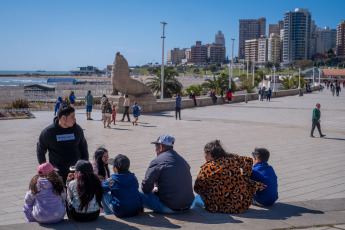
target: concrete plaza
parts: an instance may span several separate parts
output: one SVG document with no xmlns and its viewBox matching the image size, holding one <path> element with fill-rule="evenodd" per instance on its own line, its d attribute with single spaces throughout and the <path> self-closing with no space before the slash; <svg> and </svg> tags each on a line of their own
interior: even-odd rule
<svg viewBox="0 0 345 230">
<path fill-rule="evenodd" d="M 273 166 L 278 177 L 279 189 L 279 199 L 277 204 L 269 209 L 252 207 L 246 213 L 238 215 L 222 214 L 211 214 L 202 209 L 193 210 L 185 214 L 175 215 L 164 215 L 146 212 L 134 218 L 120 219 L 110 216 L 102 216 L 94 223 L 78 223 L 66 221 L 49 227 L 60 229 L 95 229 L 132 228 L 136 229 L 175 228 L 204 229 L 214 227 L 221 229 L 273 229 L 314 226 L 314 229 L 345 229 L 345 169 L 344 165 L 345 153 L 345 95 L 342 91 L 339 97 L 333 97 L 328 89 L 321 92 L 313 92 L 302 97 L 294 96 L 272 98 L 271 102 L 250 101 L 246 103 L 216 105 L 182 110 L 182 120 L 175 120 L 173 111 L 141 115 L 138 127 L 128 122 L 119 122 L 110 129 L 104 130 L 99 109 L 92 112 L 93 121 L 87 121 L 84 109 L 76 111 L 77 123 L 83 128 L 89 147 L 90 161 L 97 147 L 103 146 L 109 150 L 110 158 L 120 153 L 127 155 L 131 161 L 131 171 L 135 173 L 140 183 L 150 162 L 155 156 L 154 146 L 149 143 L 160 135 L 167 132 L 176 138 L 175 149 L 189 162 L 194 181 L 204 160 L 203 147 L 209 140 L 220 139 L 227 151 L 241 155 L 250 156 L 255 147 L 265 147 L 272 153 L 269 163 Z M 10 120 L 0 121 L 1 136 L 0 141 L 1 153 L 0 168 L 0 229 L 40 229 L 48 226 L 26 223 L 22 210 L 23 200 L 31 178 L 35 175 L 38 164 L 36 157 L 36 145 L 40 132 L 53 121 L 53 111 L 49 112 L 33 112 L 37 119 L 23 120 Z M 316 129 L 314 133 L 315 139 L 310 137 L 312 111 L 318 101 L 321 105 L 321 128 L 326 137 L 320 139 Z M 117 114 L 117 120 L 121 119 L 123 114 Z"/>
</svg>

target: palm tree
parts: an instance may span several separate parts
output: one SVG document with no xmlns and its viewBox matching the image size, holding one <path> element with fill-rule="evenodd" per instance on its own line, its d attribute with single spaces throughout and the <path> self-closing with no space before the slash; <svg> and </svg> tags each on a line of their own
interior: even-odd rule
<svg viewBox="0 0 345 230">
<path fill-rule="evenodd" d="M 183 87 L 181 83 L 176 79 L 176 76 L 178 76 L 178 72 L 172 67 L 166 67 L 164 70 L 164 82 L 163 84 L 164 98 L 168 98 L 173 96 L 174 94 L 179 93 L 180 93 Z M 154 93 L 159 94 L 161 93 L 161 69 L 162 68 L 158 67 L 154 69 L 153 68 L 152 74 L 154 74 L 158 77 L 154 79 L 152 77 L 151 80 L 153 81 L 148 82 L 146 85 L 151 88 L 151 89 Z"/>
<path fill-rule="evenodd" d="M 210 89 L 216 89 L 217 93 L 219 93 L 221 89 L 224 89 L 229 87 L 229 79 L 228 74 L 222 73 L 217 79 L 216 76 L 213 76 L 213 79 L 206 79 L 204 83 L 202 85 L 203 88 Z M 231 86 L 232 92 L 235 92 L 236 90 L 236 85 L 234 81 L 232 79 L 231 81 Z"/>
</svg>

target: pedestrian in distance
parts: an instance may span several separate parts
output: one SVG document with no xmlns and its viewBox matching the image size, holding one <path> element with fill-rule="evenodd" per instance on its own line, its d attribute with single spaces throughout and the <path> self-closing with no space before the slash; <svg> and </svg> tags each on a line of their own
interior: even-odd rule
<svg viewBox="0 0 345 230">
<path fill-rule="evenodd" d="M 92 107 L 94 103 L 93 97 L 91 93 L 91 90 L 88 90 L 88 92 L 86 96 L 85 96 L 86 112 L 87 120 L 94 120 L 91 117 Z"/>
<path fill-rule="evenodd" d="M 111 128 L 110 124 L 111 122 L 112 109 L 110 104 L 108 98 L 104 98 L 106 99 L 104 100 L 101 108 L 102 108 L 102 114 L 104 118 L 103 121 L 104 128 Z M 106 125 L 107 122 L 107 127 Z"/>
<path fill-rule="evenodd" d="M 339 84 L 337 84 L 336 87 L 336 96 L 339 96 L 339 92 L 341 91 L 341 88 Z"/>
<path fill-rule="evenodd" d="M 192 99 L 194 102 L 194 106 L 197 106 L 196 97 L 195 93 L 192 89 L 189 96 L 191 100 Z"/>
<path fill-rule="evenodd" d="M 266 96 L 266 101 L 270 101 L 271 96 L 272 92 L 273 91 L 269 88 L 268 88 Z"/>
<path fill-rule="evenodd" d="M 180 121 L 181 119 L 181 98 L 179 92 L 177 95 L 176 93 L 175 104 L 175 113 L 176 121 L 178 116 Z"/>
<path fill-rule="evenodd" d="M 138 123 L 137 122 L 139 118 L 141 110 L 139 106 L 138 105 L 137 101 L 135 101 L 133 106 L 132 108 L 134 120 L 132 123 L 134 127 L 134 125 L 138 126 Z"/>
<path fill-rule="evenodd" d="M 227 92 L 227 96 L 228 102 L 226 103 L 231 103 L 232 101 L 233 94 L 232 93 L 232 89 L 230 88 L 228 88 Z"/>
<path fill-rule="evenodd" d="M 126 115 L 127 117 L 127 122 L 130 122 L 129 110 L 130 100 L 127 94 L 126 96 L 125 94 L 124 99 L 124 105 L 123 103 L 124 111 L 123 116 L 121 120 L 119 121 L 124 122 L 124 119 Z"/>
<path fill-rule="evenodd" d="M 321 106 L 318 102 L 316 105 L 316 108 L 314 108 L 312 118 L 312 127 L 310 137 L 313 137 L 314 139 L 314 135 L 313 135 L 315 127 L 316 126 L 319 132 L 321 138 L 325 136 L 327 136 L 322 134 L 320 125 L 321 121 L 320 119 L 321 115 L 321 111 L 320 110 Z"/>
<path fill-rule="evenodd" d="M 59 109 L 57 115 L 54 119 L 53 124 L 50 125 L 42 131 L 39 137 L 36 150 L 37 154 L 38 163 L 42 164 L 47 162 L 46 153 L 48 150 L 49 162 L 60 171 L 57 171 L 63 179 L 64 184 L 65 183 L 68 175 L 70 166 L 73 166 L 79 159 L 88 160 L 89 158 L 87 141 L 86 141 L 83 130 L 76 122 L 75 113 L 75 109 L 68 105 L 66 105 Z"/>
<path fill-rule="evenodd" d="M 102 208 L 101 202 L 103 197 L 103 190 L 101 182 L 98 176 L 93 172 L 93 168 L 91 163 L 84 160 L 80 160 L 70 169 L 76 172 L 68 174 L 67 183 L 67 205 L 66 209 L 69 220 L 80 221 L 82 222 L 93 221 L 97 219 L 100 213 L 100 208 Z"/>
<path fill-rule="evenodd" d="M 258 93 L 259 97 L 259 101 L 261 101 L 262 95 L 262 88 L 260 86 Z"/>
<path fill-rule="evenodd" d="M 102 106 L 105 99 L 107 98 L 105 94 L 104 93 L 101 99 L 100 107 L 101 111 L 102 111 Z M 102 113 L 102 122 L 104 118 L 104 114 Z"/>
<path fill-rule="evenodd" d="M 113 173 L 102 185 L 104 192 L 104 196 L 102 201 L 102 205 L 104 210 L 105 215 L 113 214 L 119 218 L 130 217 L 138 215 L 142 209 L 143 205 L 139 191 L 139 184 L 135 174 L 129 171 L 130 161 L 127 156 L 120 154 L 113 159 L 109 162 L 113 167 Z"/>
<path fill-rule="evenodd" d="M 331 86 L 331 91 L 334 98 L 335 92 L 335 86 L 333 86 L 332 88 Z"/>
<path fill-rule="evenodd" d="M 75 98 L 74 91 L 71 91 L 69 95 L 69 96 L 70 105 L 73 109 L 75 105 Z"/>
<path fill-rule="evenodd" d="M 112 105 L 112 118 L 111 123 L 112 121 L 115 126 L 116 124 L 115 122 L 116 118 L 116 105 L 114 105 L 116 104 Z"/>
<path fill-rule="evenodd" d="M 28 222 L 36 222 L 44 224 L 60 222 L 64 217 L 66 212 L 65 208 L 66 194 L 65 186 L 61 178 L 54 168 L 50 163 L 44 163 L 39 166 L 37 170 L 37 174 L 31 179 L 29 187 L 29 191 L 27 191 L 24 201 L 25 203 L 23 210 L 26 216 Z"/>
<path fill-rule="evenodd" d="M 62 97 L 58 97 L 58 101 L 56 103 L 54 112 L 54 116 L 56 116 L 57 111 L 63 106 L 67 104 L 62 100 Z"/>
</svg>

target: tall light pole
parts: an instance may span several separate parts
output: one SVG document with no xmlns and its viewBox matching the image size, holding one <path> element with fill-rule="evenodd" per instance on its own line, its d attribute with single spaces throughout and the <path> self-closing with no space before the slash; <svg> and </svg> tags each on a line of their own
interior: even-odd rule
<svg viewBox="0 0 345 230">
<path fill-rule="evenodd" d="M 313 87 L 315 84 L 315 67 L 313 67 Z"/>
<path fill-rule="evenodd" d="M 274 65 L 273 69 L 274 73 L 273 76 L 274 80 L 273 91 L 275 91 L 275 80 L 276 76 L 275 78 L 275 73 L 276 69 Z"/>
<path fill-rule="evenodd" d="M 301 69 L 299 67 L 299 82 L 298 89 L 301 89 L 300 84 L 300 77 Z"/>
<path fill-rule="evenodd" d="M 232 39 L 232 52 L 231 67 L 231 74 L 229 80 L 229 87 L 231 90 L 231 81 L 233 77 L 233 61 L 234 47 L 234 40 L 236 39 L 232 38 L 231 41 Z"/>
<path fill-rule="evenodd" d="M 254 47 L 254 52 L 253 65 L 253 77 L 252 84 L 254 87 L 254 82 L 255 68 L 255 59 L 256 51 Z"/>
<path fill-rule="evenodd" d="M 248 56 L 247 63 L 247 80 L 249 77 L 248 69 L 249 67 L 249 58 Z"/>
<path fill-rule="evenodd" d="M 321 85 L 320 79 L 321 75 L 321 73 L 320 69 L 318 69 L 319 73 L 319 85 Z"/>
<path fill-rule="evenodd" d="M 163 97 L 164 93 L 164 47 L 165 31 L 165 25 L 168 23 L 164 22 L 161 22 L 162 25 L 163 23 L 163 36 L 161 37 L 162 39 L 162 55 L 161 72 L 161 99 L 165 98 Z"/>
</svg>

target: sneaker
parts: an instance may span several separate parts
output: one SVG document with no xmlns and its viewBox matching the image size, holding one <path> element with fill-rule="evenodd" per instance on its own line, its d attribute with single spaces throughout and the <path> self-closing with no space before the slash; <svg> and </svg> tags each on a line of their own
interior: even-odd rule
<svg viewBox="0 0 345 230">
<path fill-rule="evenodd" d="M 310 135 L 310 137 L 314 138 L 316 136 Z"/>
<path fill-rule="evenodd" d="M 129 119 L 127 122 L 131 122 Z"/>
<path fill-rule="evenodd" d="M 94 120 L 91 118 L 89 118 L 89 120 Z"/>
<path fill-rule="evenodd" d="M 106 126 L 103 127 L 106 128 Z"/>
<path fill-rule="evenodd" d="M 320 136 L 321 138 L 326 136 L 327 135 L 322 135 Z"/>
<path fill-rule="evenodd" d="M 120 122 L 124 122 L 124 120 L 120 120 Z"/>
<path fill-rule="evenodd" d="M 138 126 L 137 122 L 135 125 Z"/>
<path fill-rule="evenodd" d="M 107 128 L 111 128 L 111 126 L 109 125 L 107 125 Z"/>
</svg>

